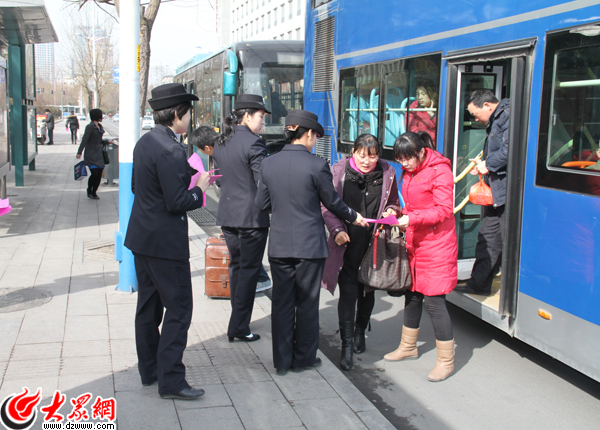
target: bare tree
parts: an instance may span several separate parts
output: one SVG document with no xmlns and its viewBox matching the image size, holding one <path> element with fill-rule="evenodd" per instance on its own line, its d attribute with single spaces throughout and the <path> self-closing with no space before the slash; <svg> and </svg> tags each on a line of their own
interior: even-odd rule
<svg viewBox="0 0 600 430">
<path fill-rule="evenodd" d="M 144 110 L 146 103 L 146 99 L 148 87 L 150 58 L 151 54 L 150 43 L 152 28 L 156 18 L 161 3 L 174 0 L 148 0 L 148 3 L 140 8 L 140 116 L 144 116 Z M 120 10 L 120 0 L 65 0 L 65 1 L 78 4 L 80 9 L 89 2 L 93 2 L 100 7 L 104 5 L 110 5 L 115 7 L 118 15 Z"/>
<path fill-rule="evenodd" d="M 78 15 L 74 16 L 70 24 L 68 57 L 73 65 L 73 76 L 77 83 L 82 87 L 88 98 L 88 108 L 99 107 L 102 103 L 102 97 L 113 66 L 113 52 L 111 42 L 111 37 L 115 22 L 104 14 L 97 23 L 94 15 L 87 10 L 83 10 Z"/>
</svg>

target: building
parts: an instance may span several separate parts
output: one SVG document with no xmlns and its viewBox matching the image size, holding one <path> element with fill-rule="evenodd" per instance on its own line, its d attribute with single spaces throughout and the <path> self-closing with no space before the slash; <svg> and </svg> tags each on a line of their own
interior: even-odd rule
<svg viewBox="0 0 600 430">
<path fill-rule="evenodd" d="M 304 38 L 306 0 L 217 0 L 217 30 L 220 46 L 226 46 L 234 42 L 245 40 L 258 40 L 281 39 L 300 40 Z"/>
<path fill-rule="evenodd" d="M 42 81 L 53 82 L 55 79 L 55 68 L 54 43 L 44 43 L 42 44 L 35 44 L 35 69 L 36 79 Z"/>
</svg>

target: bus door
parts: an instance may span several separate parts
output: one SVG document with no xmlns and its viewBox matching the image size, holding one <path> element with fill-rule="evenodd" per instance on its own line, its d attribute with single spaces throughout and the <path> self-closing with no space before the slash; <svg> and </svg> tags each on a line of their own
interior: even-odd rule
<svg viewBox="0 0 600 430">
<path fill-rule="evenodd" d="M 507 165 L 507 192 L 505 212 L 505 235 L 502 256 L 495 268 L 491 294 L 487 296 L 482 295 L 454 293 L 448 297 L 450 301 L 504 330 L 511 334 L 515 315 L 518 280 L 523 183 L 525 163 L 526 122 L 529 97 L 528 58 L 534 42 L 527 42 L 514 48 L 494 49 L 467 55 L 460 53 L 453 58 L 452 52 L 445 58 L 449 63 L 448 93 L 444 153 L 451 160 L 455 179 L 455 211 L 458 245 L 458 273 L 459 285 L 469 280 L 475 259 L 475 253 L 481 221 L 481 207 L 468 202 L 469 189 L 480 179 L 469 173 L 471 160 L 481 155 L 486 139 L 486 126 L 475 121 L 467 109 L 466 99 L 472 91 L 479 89 L 490 89 L 498 100 L 509 98 L 511 114 L 509 129 L 509 159 Z"/>
</svg>

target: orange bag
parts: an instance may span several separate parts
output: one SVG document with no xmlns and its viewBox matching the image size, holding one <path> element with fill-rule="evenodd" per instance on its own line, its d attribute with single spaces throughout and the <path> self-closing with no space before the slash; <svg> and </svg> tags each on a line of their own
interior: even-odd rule
<svg viewBox="0 0 600 430">
<path fill-rule="evenodd" d="M 479 205 L 488 206 L 493 205 L 493 200 L 491 188 L 484 182 L 481 174 L 479 174 L 480 181 L 471 187 L 469 193 L 469 201 L 474 204 Z"/>
</svg>

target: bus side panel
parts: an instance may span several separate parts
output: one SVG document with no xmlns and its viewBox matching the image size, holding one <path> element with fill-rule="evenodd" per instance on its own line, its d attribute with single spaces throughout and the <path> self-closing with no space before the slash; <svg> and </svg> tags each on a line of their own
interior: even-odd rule
<svg viewBox="0 0 600 430">
<path fill-rule="evenodd" d="M 518 316 L 515 327 L 515 336 L 519 339 L 574 368 L 596 380 L 600 380 L 600 341 L 600 326 L 594 324 L 523 293 L 518 294 Z M 537 313 L 541 310 L 551 315 L 551 320 L 544 319 Z"/>
</svg>

